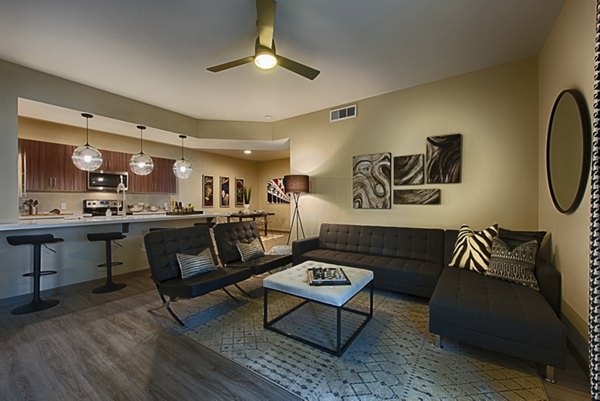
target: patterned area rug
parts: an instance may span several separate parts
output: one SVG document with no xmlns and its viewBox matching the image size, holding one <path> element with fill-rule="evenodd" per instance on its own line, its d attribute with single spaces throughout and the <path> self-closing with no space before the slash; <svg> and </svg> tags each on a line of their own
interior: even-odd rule
<svg viewBox="0 0 600 401">
<path fill-rule="evenodd" d="M 240 297 L 241 303 L 235 303 L 222 290 L 196 299 L 175 304 L 174 308 L 184 319 L 186 327 L 180 329 L 183 334 L 208 347 L 307 400 L 478 400 L 548 400 L 534 364 L 504 355 L 444 340 L 444 349 L 435 348 L 433 336 L 428 332 L 428 307 L 423 300 L 389 292 L 375 290 L 374 303 L 374 317 L 340 358 L 328 354 L 263 328 L 262 278 L 254 278 L 242 283 L 242 287 L 251 294 L 252 298 Z M 335 329 L 334 309 L 309 303 L 278 323 L 295 333 L 332 347 Z M 299 299 L 270 292 L 269 299 L 269 317 L 283 313 L 299 303 Z M 362 318 L 343 313 L 343 331 L 346 339 Z M 368 311 L 368 294 L 365 290 L 348 305 L 355 309 Z"/>
</svg>

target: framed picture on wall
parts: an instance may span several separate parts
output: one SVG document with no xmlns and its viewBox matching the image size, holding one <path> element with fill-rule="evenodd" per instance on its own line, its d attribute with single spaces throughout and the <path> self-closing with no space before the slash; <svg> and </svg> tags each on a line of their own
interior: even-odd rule
<svg viewBox="0 0 600 401">
<path fill-rule="evenodd" d="M 214 177 L 210 175 L 204 175 L 204 173 L 202 177 L 203 189 L 203 208 L 214 207 Z"/>
<path fill-rule="evenodd" d="M 270 204 L 290 204 L 290 199 L 289 195 L 285 193 L 285 189 L 283 185 L 283 177 L 278 178 L 274 178 L 267 181 L 267 202 Z"/>
<path fill-rule="evenodd" d="M 220 206 L 223 207 L 229 207 L 230 203 L 230 178 L 221 176 L 220 179 Z"/>
<path fill-rule="evenodd" d="M 243 191 L 244 183 L 244 179 L 242 178 L 236 177 L 235 180 L 235 205 L 236 207 L 240 207 L 244 205 Z"/>
</svg>

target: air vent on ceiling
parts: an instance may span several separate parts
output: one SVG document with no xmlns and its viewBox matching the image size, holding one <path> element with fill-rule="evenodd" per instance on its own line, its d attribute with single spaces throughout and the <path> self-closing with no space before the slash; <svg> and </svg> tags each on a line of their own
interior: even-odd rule
<svg viewBox="0 0 600 401">
<path fill-rule="evenodd" d="M 352 105 L 341 108 L 330 110 L 330 122 L 333 122 L 353 118 L 355 118 L 357 114 L 357 105 Z"/>
</svg>

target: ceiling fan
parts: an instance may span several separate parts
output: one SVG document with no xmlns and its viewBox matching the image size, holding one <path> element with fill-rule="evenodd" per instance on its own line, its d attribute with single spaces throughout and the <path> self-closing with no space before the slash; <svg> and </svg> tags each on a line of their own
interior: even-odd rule
<svg viewBox="0 0 600 401">
<path fill-rule="evenodd" d="M 313 80 L 319 75 L 320 71 L 305 65 L 276 54 L 275 43 L 273 39 L 275 19 L 276 3 L 274 0 L 256 0 L 258 36 L 255 43 L 255 55 L 207 68 L 208 71 L 214 72 L 218 72 L 252 62 L 262 69 L 270 69 L 278 65 L 308 79 Z"/>
</svg>

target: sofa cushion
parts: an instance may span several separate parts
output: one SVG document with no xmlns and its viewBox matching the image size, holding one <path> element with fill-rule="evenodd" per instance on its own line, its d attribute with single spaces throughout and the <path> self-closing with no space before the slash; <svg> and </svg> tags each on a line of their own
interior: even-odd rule
<svg viewBox="0 0 600 401">
<path fill-rule="evenodd" d="M 514 343 L 530 347 L 533 354 L 528 357 L 542 363 L 548 363 L 543 354 L 564 353 L 566 339 L 565 328 L 543 296 L 539 292 L 523 286 L 492 278 L 464 269 L 444 268 L 429 304 L 430 322 L 430 330 L 437 334 L 446 335 L 437 328 L 439 327 L 455 328 L 457 332 L 466 332 L 483 335 L 497 339 L 499 343 Z M 561 361 L 554 361 L 554 366 L 561 366 Z M 510 347 L 501 351 L 511 353 Z M 496 349 L 493 342 L 488 347 Z"/>
<path fill-rule="evenodd" d="M 419 260 L 442 264 L 444 252 L 443 230 L 437 229 L 392 227 L 334 224 L 322 223 L 319 238 L 319 248 L 347 252 L 378 256 Z"/>
<path fill-rule="evenodd" d="M 441 272 L 442 268 L 441 264 L 418 260 L 369 255 L 352 252 L 344 252 L 326 249 L 318 249 L 304 253 L 303 257 L 309 260 L 361 268 L 372 270 L 374 273 L 374 278 L 376 287 L 382 287 L 379 283 L 384 283 L 401 282 L 404 288 L 414 287 L 418 290 L 406 292 L 422 296 L 430 296 Z"/>
<path fill-rule="evenodd" d="M 502 239 L 494 238 L 492 246 L 492 250 L 489 267 L 485 274 L 490 277 L 506 280 L 512 282 L 529 287 L 536 290 L 540 290 L 535 276 L 535 264 L 538 247 L 538 243 L 534 240 L 519 245 L 511 249 Z"/>
<path fill-rule="evenodd" d="M 522 231 L 510 230 L 500 227 L 499 230 L 498 237 L 501 239 L 512 249 L 521 244 L 533 240 L 537 242 L 539 248 L 544 240 L 546 233 L 545 231 Z"/>
<path fill-rule="evenodd" d="M 497 236 L 498 230 L 497 224 L 495 224 L 479 232 L 474 231 L 467 225 L 462 225 L 459 231 L 451 261 L 449 265 L 452 267 L 463 268 L 483 273 L 487 270 L 491 252 L 492 240 Z"/>
</svg>

